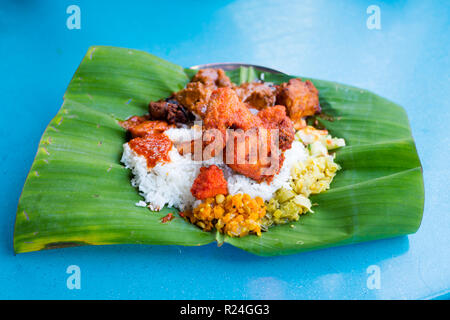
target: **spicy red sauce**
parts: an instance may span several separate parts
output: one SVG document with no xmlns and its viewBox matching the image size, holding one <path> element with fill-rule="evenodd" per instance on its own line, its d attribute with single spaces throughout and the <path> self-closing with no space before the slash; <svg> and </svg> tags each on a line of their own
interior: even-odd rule
<svg viewBox="0 0 450 320">
<path fill-rule="evenodd" d="M 150 134 L 144 137 L 138 137 L 133 139 L 129 141 L 129 147 L 133 150 L 138 154 L 144 156 L 147 160 L 147 164 L 148 168 L 153 168 L 159 161 L 165 162 L 169 162 L 170 158 L 168 154 L 172 146 L 172 141 L 163 133 L 157 133 L 153 134 Z"/>
<path fill-rule="evenodd" d="M 175 217 L 173 214 L 174 213 L 168 213 L 167 215 L 160 219 L 161 221 L 161 223 L 166 223 L 171 221 L 176 218 Z"/>
<path fill-rule="evenodd" d="M 208 167 L 201 167 L 200 172 L 193 184 L 191 190 L 192 195 L 197 199 L 203 200 L 204 199 L 216 196 L 218 194 L 222 194 L 224 195 L 228 194 L 227 183 L 224 177 L 222 170 L 215 165 L 212 165 Z"/>
</svg>

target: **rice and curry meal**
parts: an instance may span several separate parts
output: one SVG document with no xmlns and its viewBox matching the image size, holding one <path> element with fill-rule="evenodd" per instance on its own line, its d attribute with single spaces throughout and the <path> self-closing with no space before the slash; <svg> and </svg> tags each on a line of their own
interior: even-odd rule
<svg viewBox="0 0 450 320">
<path fill-rule="evenodd" d="M 312 82 L 293 79 L 279 85 L 262 81 L 234 85 L 222 69 L 201 69 L 183 89 L 174 93 L 167 99 L 149 102 L 149 114 L 133 116 L 119 124 L 129 132 L 131 139 L 125 144 L 121 161 L 133 174 L 132 185 L 138 189 L 144 199 L 137 204 L 157 211 L 166 206 L 177 208 L 180 216 L 207 232 L 214 230 L 232 237 L 241 237 L 250 234 L 260 235 L 272 226 L 297 221 L 301 215 L 313 211 L 309 196 L 326 191 L 340 168 L 330 150 L 345 146 L 345 141 L 331 136 L 326 130 L 316 128 L 307 124 L 306 118 L 321 112 L 318 91 Z M 174 218 L 172 214 L 165 220 Z"/>
</svg>

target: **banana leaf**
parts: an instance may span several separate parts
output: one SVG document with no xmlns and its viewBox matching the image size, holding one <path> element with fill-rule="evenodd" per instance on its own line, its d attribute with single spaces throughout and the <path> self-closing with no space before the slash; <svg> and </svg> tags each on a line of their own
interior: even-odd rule
<svg viewBox="0 0 450 320">
<path fill-rule="evenodd" d="M 179 217 L 167 223 L 162 223 L 161 218 L 176 209 L 168 208 L 156 213 L 135 205 L 142 198 L 130 183 L 130 171 L 124 168 L 120 160 L 127 133 L 117 124 L 132 115 L 141 115 L 147 112 L 148 102 L 166 97 L 185 86 L 194 72 L 141 51 L 112 47 L 95 46 L 90 48 L 68 86 L 61 109 L 44 132 L 35 159 L 25 183 L 18 207 L 14 235 L 14 251 L 18 253 L 80 245 L 141 244 L 198 246 L 216 241 L 227 243 L 252 253 L 265 256 L 279 255 L 414 233 L 420 227 L 424 202 L 424 193 L 422 171 L 406 114 L 403 108 L 368 91 L 332 82 L 311 79 L 319 91 L 323 114 L 313 119 L 316 124 L 326 127 L 332 135 L 345 138 L 347 145 L 336 152 L 336 160 L 342 167 L 333 182 L 329 191 L 311 197 L 315 213 L 308 213 L 295 223 L 273 227 L 260 237 L 252 235 L 241 238 L 234 238 L 203 231 Z M 261 76 L 261 72 L 251 68 L 242 68 L 227 72 L 234 83 L 250 81 Z M 264 80 L 276 83 L 288 81 L 291 76 L 264 72 Z"/>
</svg>

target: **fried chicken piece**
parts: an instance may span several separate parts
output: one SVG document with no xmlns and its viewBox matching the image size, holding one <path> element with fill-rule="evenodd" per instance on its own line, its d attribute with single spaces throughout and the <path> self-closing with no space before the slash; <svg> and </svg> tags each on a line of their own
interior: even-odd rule
<svg viewBox="0 0 450 320">
<path fill-rule="evenodd" d="M 205 129 L 218 129 L 222 134 L 225 139 L 226 135 L 226 129 L 230 128 L 233 129 L 239 129 L 246 130 L 260 126 L 261 126 L 261 120 L 250 112 L 250 110 L 239 99 L 236 93 L 232 89 L 227 87 L 228 88 L 220 88 L 214 91 L 210 99 L 205 113 L 203 119 Z"/>
<path fill-rule="evenodd" d="M 128 119 L 123 121 L 119 121 L 119 125 L 125 129 L 127 130 L 132 127 L 140 124 L 145 121 L 149 120 L 149 116 L 147 115 L 143 116 L 133 116 Z"/>
<path fill-rule="evenodd" d="M 177 100 L 168 98 L 164 101 L 150 102 L 149 107 L 149 113 L 152 120 L 165 120 L 168 124 L 183 123 L 189 123 L 195 119 L 194 115 L 188 110 L 181 105 Z"/>
<path fill-rule="evenodd" d="M 284 150 L 290 149 L 294 140 L 295 136 L 295 131 L 293 123 L 290 119 L 286 114 L 286 110 L 284 106 L 278 105 L 266 108 L 260 111 L 257 115 L 262 121 L 264 127 L 269 130 L 272 129 L 279 129 L 279 149 Z"/>
<path fill-rule="evenodd" d="M 321 111 L 319 103 L 318 91 L 313 84 L 313 83 L 308 80 L 304 82 L 300 79 L 292 79 L 287 82 L 280 85 L 276 100 L 276 104 L 278 104 L 286 106 L 288 115 L 294 123 L 295 129 L 299 129 L 304 126 L 305 122 L 301 120 L 304 117 L 313 115 L 316 113 Z"/>
<path fill-rule="evenodd" d="M 252 82 L 250 83 L 244 83 L 239 86 L 234 88 L 237 94 L 241 101 L 247 103 L 252 107 L 261 110 L 267 107 L 275 106 L 277 87 L 269 85 L 265 83 L 257 82 Z"/>
<path fill-rule="evenodd" d="M 201 82 L 189 82 L 185 88 L 175 93 L 174 97 L 179 103 L 192 112 L 202 117 L 206 109 L 206 105 L 214 88 L 204 84 Z"/>
<path fill-rule="evenodd" d="M 163 121 L 145 121 L 133 126 L 129 127 L 128 130 L 131 134 L 133 138 L 140 137 L 145 137 L 152 134 L 157 134 L 162 133 L 166 130 L 170 128 L 174 128 L 176 126 L 172 125 L 169 125 L 167 122 Z"/>
<path fill-rule="evenodd" d="M 258 182 L 267 181 L 268 183 L 273 179 L 274 175 L 278 174 L 284 161 L 284 155 L 273 143 L 269 132 L 266 136 L 262 135 L 260 128 L 253 128 L 258 134 L 249 136 L 248 133 L 236 131 L 229 135 L 227 141 L 226 151 L 224 155 L 224 162 L 233 170 Z"/>
<path fill-rule="evenodd" d="M 227 182 L 224 177 L 222 170 L 215 165 L 212 165 L 208 167 L 201 167 L 200 172 L 193 184 L 191 190 L 192 195 L 197 199 L 201 200 L 214 197 L 219 194 L 226 195 L 228 194 Z"/>
<path fill-rule="evenodd" d="M 232 83 L 228 76 L 225 73 L 223 69 L 205 68 L 207 69 L 202 69 L 198 71 L 196 75 L 192 78 L 191 82 L 200 82 L 209 87 L 213 89 L 224 87 L 232 87 Z"/>
<path fill-rule="evenodd" d="M 207 68 L 199 70 L 185 88 L 175 93 L 174 98 L 186 108 L 191 111 L 202 117 L 206 109 L 206 105 L 209 100 L 211 94 L 216 88 L 230 87 L 233 85 L 231 81 L 222 69 Z"/>
<path fill-rule="evenodd" d="M 279 171 L 284 158 L 282 153 L 273 141 L 269 132 L 264 135 L 262 129 L 274 129 L 281 125 L 283 126 L 282 131 L 285 136 L 282 143 L 284 148 L 288 148 L 292 135 L 291 129 L 292 123 L 287 117 L 282 106 L 267 108 L 269 110 L 262 112 L 260 117 L 251 113 L 244 103 L 240 101 L 236 93 L 231 88 L 219 88 L 213 92 L 203 119 L 205 129 L 216 129 L 221 132 L 226 148 L 224 155 L 224 160 L 227 165 L 235 171 L 253 179 L 257 181 L 261 181 L 265 180 L 270 181 Z M 226 129 L 235 129 L 232 133 Z"/>
</svg>

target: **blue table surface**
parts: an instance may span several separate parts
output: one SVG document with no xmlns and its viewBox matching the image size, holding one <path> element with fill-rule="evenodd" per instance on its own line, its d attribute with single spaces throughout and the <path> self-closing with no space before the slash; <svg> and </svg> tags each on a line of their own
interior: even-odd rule
<svg viewBox="0 0 450 320">
<path fill-rule="evenodd" d="M 450 263 L 449 133 L 449 95 L 450 5 L 444 1 L 218 1 L 75 1 L 2 0 L 0 4 L 0 91 L 4 121 L 0 127 L 1 137 L 2 182 L 0 193 L 1 234 L 0 257 L 0 298 L 8 299 L 255 299 L 413 299 L 450 297 Z M 294 74 L 340 82 L 368 89 L 403 106 L 407 111 L 423 168 L 426 194 L 424 217 L 419 231 L 413 235 L 286 256 L 266 258 L 255 256 L 227 245 L 218 248 L 215 244 L 199 247 L 129 245 L 70 248 L 14 255 L 12 248 L 13 228 L 18 200 L 42 133 L 60 108 L 65 88 L 90 45 L 111 45 L 144 50 L 183 66 L 214 62 L 236 61 L 263 65 Z M 68 30 L 66 8 L 73 3 L 81 8 L 81 30 Z M 69 290 L 66 284 L 68 265 L 78 265 L 81 271 L 81 290 Z M 381 16 L 381 30 L 369 30 L 366 25 L 368 5 L 379 5 Z M 374 289 L 367 285 L 368 267 L 379 266 L 380 288 Z"/>
</svg>

